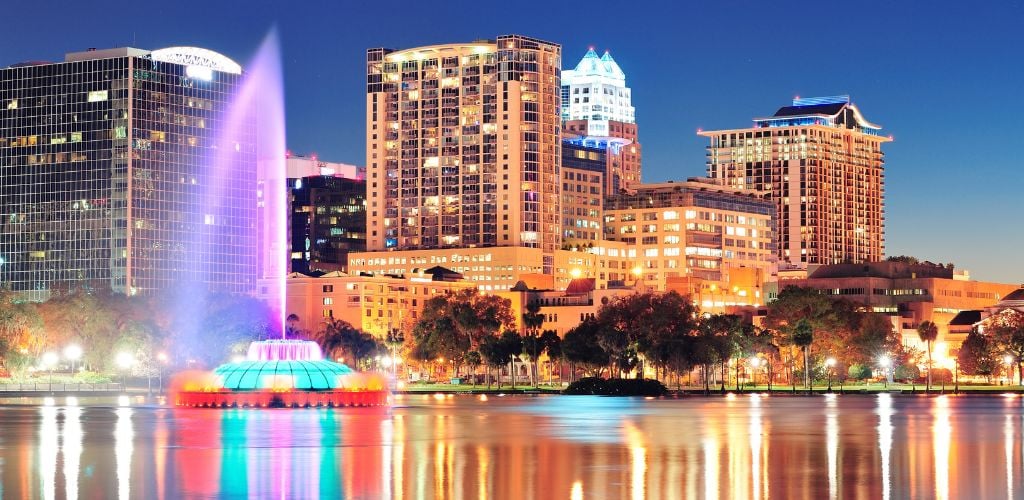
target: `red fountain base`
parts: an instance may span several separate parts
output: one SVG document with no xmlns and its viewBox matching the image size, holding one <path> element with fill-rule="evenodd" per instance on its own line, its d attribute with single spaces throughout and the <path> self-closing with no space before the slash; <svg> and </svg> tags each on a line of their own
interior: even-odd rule
<svg viewBox="0 0 1024 500">
<path fill-rule="evenodd" d="M 224 391 L 179 392 L 175 396 L 175 406 L 206 408 L 298 408 L 317 407 L 326 408 L 388 406 L 389 390 L 368 390 L 366 391 L 248 391 L 244 392 Z"/>
</svg>

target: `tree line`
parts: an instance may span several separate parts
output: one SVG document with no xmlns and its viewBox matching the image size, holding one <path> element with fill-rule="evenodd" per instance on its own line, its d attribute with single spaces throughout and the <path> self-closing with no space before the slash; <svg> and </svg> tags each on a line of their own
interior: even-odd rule
<svg viewBox="0 0 1024 500">
<path fill-rule="evenodd" d="M 151 295 L 128 296 L 101 289 L 79 289 L 58 294 L 41 303 L 23 301 L 17 293 L 0 288 L 0 376 L 25 375 L 30 367 L 38 366 L 45 353 L 51 352 L 59 356 L 68 345 L 78 345 L 83 353 L 76 366 L 95 372 L 114 372 L 122 369 L 115 362 L 118 352 L 128 352 L 135 361 L 132 373 L 143 376 L 162 367 L 211 367 L 237 354 L 245 354 L 249 341 L 269 337 L 275 326 L 271 312 L 264 302 L 249 296 L 201 292 L 195 289 L 170 291 Z"/>
</svg>

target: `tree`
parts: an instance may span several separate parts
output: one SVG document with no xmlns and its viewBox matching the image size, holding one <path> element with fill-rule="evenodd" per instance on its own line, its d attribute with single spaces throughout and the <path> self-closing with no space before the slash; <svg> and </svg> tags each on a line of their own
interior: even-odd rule
<svg viewBox="0 0 1024 500">
<path fill-rule="evenodd" d="M 894 378 L 897 380 L 901 380 L 907 383 L 912 383 L 919 378 L 920 375 L 919 370 L 915 364 L 901 364 L 896 369 L 894 373 Z"/>
<path fill-rule="evenodd" d="M 998 366 L 993 342 L 988 336 L 981 333 L 976 329 L 972 329 L 962 344 L 957 355 L 958 366 L 961 372 L 970 375 L 984 375 L 991 384 L 991 376 L 996 373 Z"/>
<path fill-rule="evenodd" d="M 938 333 L 937 325 L 931 321 L 926 320 L 920 323 L 917 329 L 920 339 L 926 343 L 928 360 L 928 374 L 926 384 L 926 391 L 931 389 L 932 373 L 932 343 L 937 339 Z"/>
<path fill-rule="evenodd" d="M 804 371 L 805 386 L 810 389 L 810 368 L 808 352 L 811 345 L 814 339 L 814 331 L 809 321 L 800 318 L 795 325 L 792 331 L 792 343 L 797 346 L 803 351 L 804 363 L 805 364 Z"/>
<path fill-rule="evenodd" d="M 780 343 L 802 349 L 805 360 L 805 383 L 809 383 L 809 365 L 808 356 L 812 343 L 819 341 L 829 344 L 832 351 L 839 351 L 847 341 L 838 334 L 851 332 L 853 322 L 856 318 L 854 305 L 844 300 L 833 300 L 815 289 L 806 287 L 786 286 L 779 294 L 776 300 L 768 304 L 768 312 L 765 318 L 765 326 L 778 334 Z M 794 365 L 795 355 L 791 354 L 789 358 L 791 383 L 795 386 L 794 373 Z M 802 321 L 805 325 L 797 336 L 796 327 Z M 794 343 L 798 339 L 809 342 L 804 346 Z M 810 336 L 807 335 L 807 327 L 810 327 Z"/>
<path fill-rule="evenodd" d="M 27 355 L 34 339 L 41 334 L 44 324 L 34 303 L 19 301 L 15 294 L 6 290 L 0 289 L 0 369 L 10 371 L 18 370 L 25 366 L 29 359 Z"/>
<path fill-rule="evenodd" d="M 561 362 L 563 357 L 561 346 L 561 339 L 555 330 L 546 330 L 540 335 L 539 342 L 543 349 L 549 360 L 549 365 L 553 363 L 555 359 L 559 359 L 559 368 L 561 368 Z M 551 386 L 553 368 L 549 366 L 548 375 L 548 382 Z M 560 370 L 560 378 L 561 376 L 561 369 Z"/>
<path fill-rule="evenodd" d="M 887 356 L 899 349 L 900 340 L 894 329 L 890 320 L 887 315 L 874 313 L 862 313 L 857 330 L 848 346 L 853 348 L 844 350 L 846 360 L 852 364 L 870 365 L 882 356 Z"/>
<path fill-rule="evenodd" d="M 584 367 L 585 371 L 589 370 L 591 375 L 597 375 L 602 367 L 607 366 L 610 362 L 610 357 L 597 340 L 601 326 L 595 318 L 587 318 L 577 326 L 569 330 L 565 335 L 560 344 L 563 356 L 574 365 L 578 363 Z"/>
<path fill-rule="evenodd" d="M 863 380 L 871 377 L 872 373 L 871 369 L 869 366 L 861 364 L 852 364 L 848 370 L 848 374 L 851 379 L 858 380 Z"/>
<path fill-rule="evenodd" d="M 1016 363 L 1018 374 L 1018 385 L 1024 385 L 1024 376 L 1021 372 L 1021 367 L 1024 360 L 1024 313 L 1011 309 L 1007 309 L 996 314 L 988 319 L 988 330 L 998 351 L 1012 357 Z"/>
<path fill-rule="evenodd" d="M 540 313 L 540 303 L 536 300 L 528 302 L 525 313 L 522 316 L 522 323 L 527 335 L 524 339 L 524 350 L 523 354 L 527 356 L 531 363 L 531 381 L 532 385 L 537 386 L 536 376 L 537 364 L 537 358 L 542 349 L 538 340 L 537 332 L 543 326 L 544 320 L 544 315 Z"/>
<path fill-rule="evenodd" d="M 332 319 L 314 336 L 314 340 L 319 344 L 323 352 L 330 358 L 336 358 L 344 355 L 345 359 L 349 359 L 354 367 L 365 365 L 367 360 L 387 352 L 386 347 L 373 336 L 357 329 L 345 321 Z"/>
<path fill-rule="evenodd" d="M 475 372 L 476 368 L 482 364 L 483 360 L 480 352 L 476 351 L 469 351 L 465 357 L 465 363 L 471 370 Z M 473 385 L 476 386 L 476 375 L 470 377 Z"/>
</svg>

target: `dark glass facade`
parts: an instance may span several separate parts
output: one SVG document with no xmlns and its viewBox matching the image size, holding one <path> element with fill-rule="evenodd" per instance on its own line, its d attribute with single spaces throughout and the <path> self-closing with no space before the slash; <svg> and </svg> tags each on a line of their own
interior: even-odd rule
<svg viewBox="0 0 1024 500">
<path fill-rule="evenodd" d="M 307 274 L 312 272 L 347 271 L 348 252 L 366 250 L 366 180 L 332 176 L 315 176 L 288 180 L 290 199 L 291 270 Z"/>
<path fill-rule="evenodd" d="M 108 287 L 120 293 L 135 294 L 165 288 L 179 282 L 206 282 L 210 289 L 233 292 L 253 292 L 256 278 L 256 177 L 255 132 L 251 118 L 230 116 L 231 97 L 242 83 L 243 75 L 213 70 L 193 71 L 185 65 L 159 61 L 136 49 L 116 49 L 94 59 L 79 57 L 65 63 L 24 65 L 0 70 L 0 280 L 5 286 L 44 299 L 54 290 L 82 287 Z M 119 50 L 124 56 L 109 57 Z"/>
</svg>

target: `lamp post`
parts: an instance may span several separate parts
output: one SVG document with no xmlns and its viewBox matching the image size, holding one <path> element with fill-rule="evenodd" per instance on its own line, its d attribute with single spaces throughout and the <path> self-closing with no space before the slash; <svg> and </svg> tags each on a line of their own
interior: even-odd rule
<svg viewBox="0 0 1024 500">
<path fill-rule="evenodd" d="M 885 372 L 885 386 L 887 389 L 888 383 L 892 383 L 891 376 L 891 372 L 890 368 L 892 364 L 891 359 L 886 355 L 880 358 L 878 363 L 882 367 Z"/>
<path fill-rule="evenodd" d="M 831 357 L 826 359 L 825 363 L 827 367 L 828 391 L 831 392 L 832 390 L 832 374 L 834 367 L 836 364 L 836 360 Z"/>
<path fill-rule="evenodd" d="M 135 364 L 135 360 L 131 353 L 121 351 L 123 352 L 118 353 L 115 359 L 117 365 L 122 371 L 122 383 L 123 389 L 127 392 L 126 378 L 128 370 Z"/>
<path fill-rule="evenodd" d="M 756 386 L 756 376 L 757 370 L 761 363 L 761 359 L 755 356 L 750 358 L 748 362 L 751 368 L 751 378 L 754 385 Z"/>
<path fill-rule="evenodd" d="M 59 356 L 53 352 L 48 352 L 43 355 L 42 360 L 43 367 L 48 371 L 48 391 L 52 391 L 53 374 L 53 370 L 59 360 Z"/>
<path fill-rule="evenodd" d="M 161 352 L 157 354 L 157 359 L 159 362 L 160 366 L 158 366 L 158 393 L 163 394 L 162 385 L 162 374 L 168 362 L 168 357 L 165 352 Z"/>
<path fill-rule="evenodd" d="M 67 346 L 64 350 L 64 354 L 65 358 L 71 361 L 71 371 L 73 377 L 76 372 L 76 362 L 81 358 L 83 353 L 81 347 L 76 344 L 72 344 Z"/>
<path fill-rule="evenodd" d="M 1003 357 L 1003 361 L 1006 366 L 1006 385 L 1010 385 L 1012 381 L 1012 364 L 1014 360 L 1013 356 L 1010 355 L 1006 355 Z"/>
</svg>

